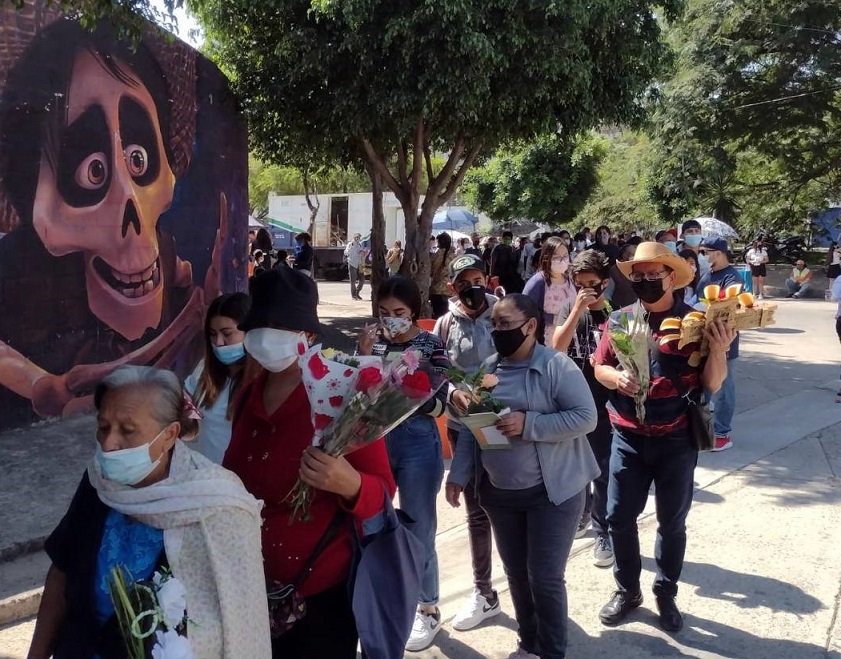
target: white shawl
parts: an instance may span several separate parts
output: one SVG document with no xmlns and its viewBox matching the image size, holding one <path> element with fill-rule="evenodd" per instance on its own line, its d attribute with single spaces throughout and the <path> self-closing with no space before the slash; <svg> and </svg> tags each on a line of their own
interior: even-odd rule
<svg viewBox="0 0 841 659">
<path fill-rule="evenodd" d="M 187 592 L 188 636 L 196 659 L 269 659 L 271 655 L 270 636 L 260 531 L 262 503 L 247 492 L 237 476 L 190 449 L 180 439 L 173 448 L 169 477 L 142 489 L 123 486 L 104 479 L 95 460 L 88 467 L 89 479 L 104 504 L 149 526 L 163 530 L 166 555 L 173 575 L 183 583 Z"/>
</svg>

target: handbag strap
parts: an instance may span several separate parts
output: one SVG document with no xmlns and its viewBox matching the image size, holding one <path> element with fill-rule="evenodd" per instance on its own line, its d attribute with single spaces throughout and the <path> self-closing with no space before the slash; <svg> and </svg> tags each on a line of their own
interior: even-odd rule
<svg viewBox="0 0 841 659">
<path fill-rule="evenodd" d="M 333 538 L 344 521 L 345 516 L 345 512 L 340 506 L 324 533 L 292 583 L 295 590 L 299 590 L 311 572 L 316 561 L 326 548 L 329 543 Z"/>
</svg>

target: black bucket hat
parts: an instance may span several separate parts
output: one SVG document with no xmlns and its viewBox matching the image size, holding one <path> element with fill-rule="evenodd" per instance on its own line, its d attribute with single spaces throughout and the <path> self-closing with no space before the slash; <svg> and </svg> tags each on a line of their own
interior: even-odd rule
<svg viewBox="0 0 841 659">
<path fill-rule="evenodd" d="M 246 332 L 255 328 L 273 325 L 289 330 L 320 333 L 321 329 L 317 313 L 318 296 L 316 283 L 307 275 L 288 267 L 279 267 L 257 275 L 253 280 L 251 287 L 252 305 L 247 315 L 237 328 Z"/>
</svg>

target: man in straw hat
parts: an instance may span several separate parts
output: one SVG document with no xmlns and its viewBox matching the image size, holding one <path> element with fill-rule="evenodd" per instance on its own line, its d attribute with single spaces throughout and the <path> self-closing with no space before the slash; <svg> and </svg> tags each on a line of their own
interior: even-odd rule
<svg viewBox="0 0 841 659">
<path fill-rule="evenodd" d="M 689 357 L 697 346 L 680 349 L 677 341 L 666 341 L 661 347 L 661 324 L 665 318 L 681 318 L 692 310 L 675 291 L 692 282 L 693 273 L 689 265 L 666 246 L 655 242 L 642 242 L 631 260 L 617 263 L 620 271 L 630 280 L 658 346 L 650 351 L 650 381 L 645 404 L 645 421 L 639 422 L 634 396 L 641 388 L 633 375 L 623 370 L 610 343 L 609 332 L 605 332 L 593 358 L 596 378 L 610 390 L 608 411 L 613 429 L 609 478 L 607 519 L 615 558 L 614 573 L 617 589 L 598 615 L 604 625 L 616 625 L 644 601 L 640 585 L 641 563 L 637 519 L 645 507 L 650 485 L 654 483 L 658 526 L 655 550 L 656 575 L 653 587 L 662 628 L 672 633 L 682 628 L 683 620 L 675 602 L 686 546 L 685 521 L 692 502 L 694 470 L 699 453 L 688 437 L 687 396 L 700 397 L 703 388 L 717 391 L 727 374 L 726 354 L 735 333 L 719 321 L 706 327 L 709 355 L 695 366 Z M 611 314 L 609 326 L 616 327 L 624 314 L 634 313 L 632 307 Z"/>
</svg>

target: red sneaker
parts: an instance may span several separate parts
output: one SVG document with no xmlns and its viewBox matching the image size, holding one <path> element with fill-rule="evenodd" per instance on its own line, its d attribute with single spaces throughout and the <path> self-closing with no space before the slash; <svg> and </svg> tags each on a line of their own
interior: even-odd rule
<svg viewBox="0 0 841 659">
<path fill-rule="evenodd" d="M 715 441 L 715 445 L 712 451 L 717 452 L 732 448 L 733 444 L 731 439 L 729 435 L 723 436 L 716 436 Z"/>
</svg>

